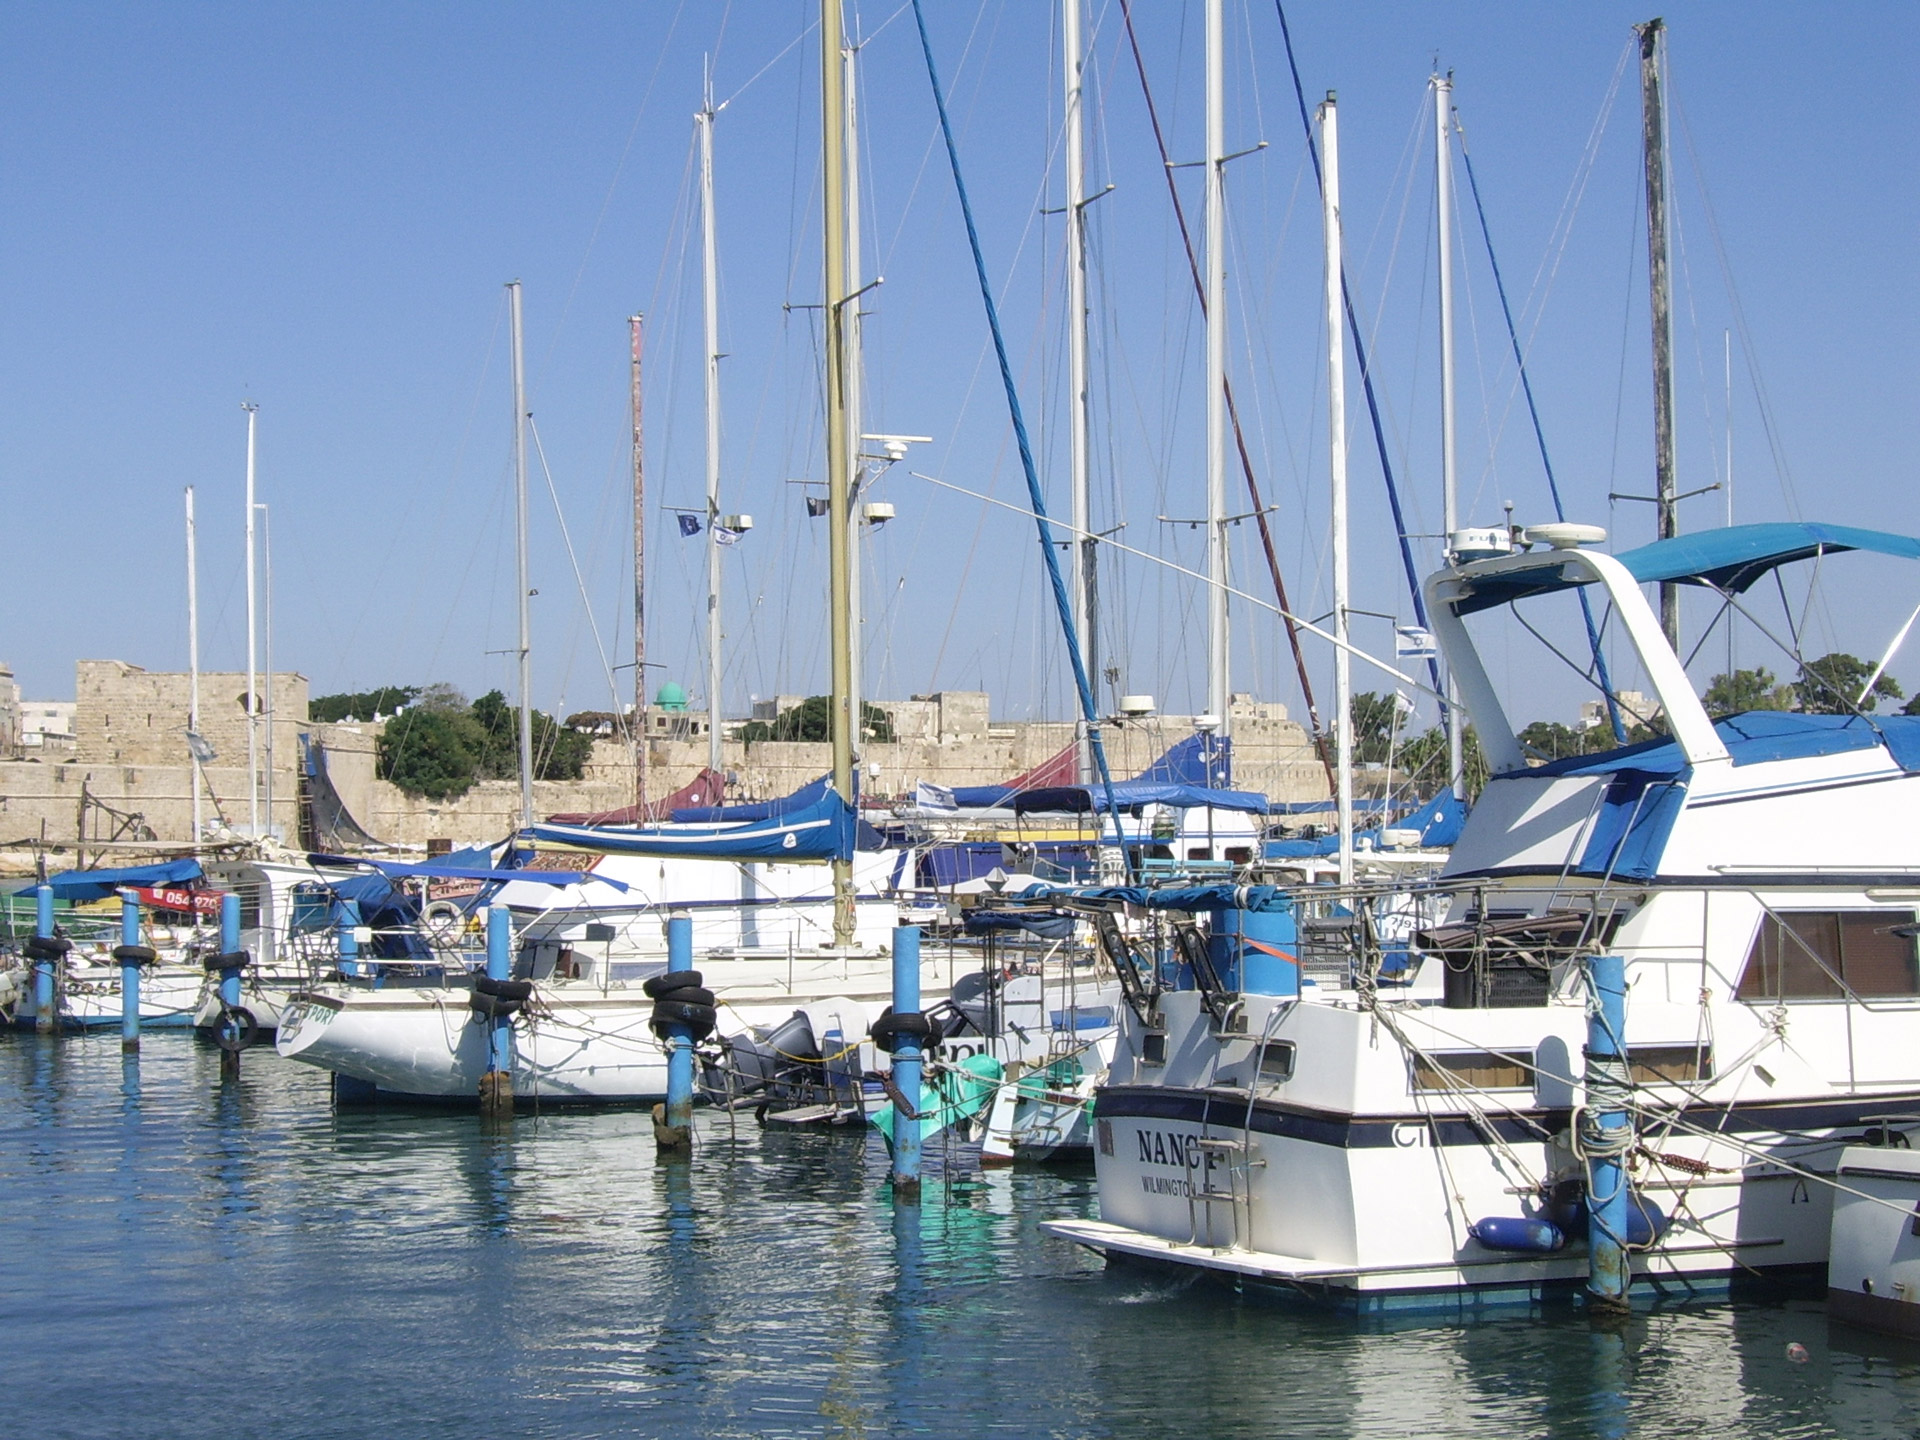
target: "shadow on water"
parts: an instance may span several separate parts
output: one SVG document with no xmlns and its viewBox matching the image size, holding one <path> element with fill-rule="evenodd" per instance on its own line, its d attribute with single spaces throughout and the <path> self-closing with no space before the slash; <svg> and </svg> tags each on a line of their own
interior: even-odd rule
<svg viewBox="0 0 1920 1440">
<path fill-rule="evenodd" d="M 170 1440 L 232 1431 L 290 1440 L 338 1436 L 870 1436 L 994 1433 L 1080 1437 L 1459 1436 L 1827 1436 L 1866 1440 L 1920 1433 L 1920 1349 L 1829 1325 L 1818 1301 L 1742 1302 L 1638 1313 L 1609 1329 L 1572 1304 L 1460 1323 L 1413 1319 L 1375 1326 L 1247 1298 L 1179 1274 L 1112 1267 L 1039 1231 L 1045 1217 L 1094 1211 L 1094 1177 L 1084 1167 L 980 1173 L 961 1150 L 939 1156 L 916 1206 L 893 1202 L 883 1144 L 868 1131 L 782 1132 L 702 1114 L 692 1159 L 660 1160 L 645 1112 L 551 1112 L 489 1127 L 476 1114 L 333 1110 L 323 1076 L 250 1051 L 237 1084 L 219 1081 L 217 1053 L 181 1036 L 150 1032 L 138 1058 L 121 1059 L 117 1037 L 0 1038 L 0 1197 L 10 1221 L 0 1314 L 10 1345 L 8 1434 Z"/>
</svg>

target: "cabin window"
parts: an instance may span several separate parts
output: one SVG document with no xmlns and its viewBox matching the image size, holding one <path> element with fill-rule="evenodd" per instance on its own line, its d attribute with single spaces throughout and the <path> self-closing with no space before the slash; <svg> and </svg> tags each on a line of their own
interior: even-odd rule
<svg viewBox="0 0 1920 1440">
<path fill-rule="evenodd" d="M 1267 1041 L 1262 1047 L 1258 1067 L 1258 1077 L 1263 1082 L 1280 1082 L 1290 1079 L 1294 1075 L 1296 1047 L 1293 1041 Z"/>
<path fill-rule="evenodd" d="M 1659 1046 L 1628 1046 L 1629 1071 L 1634 1082 L 1639 1084 L 1688 1083 L 1710 1080 L 1713 1076 L 1711 1046 L 1682 1044 Z"/>
<path fill-rule="evenodd" d="M 1226 861 L 1236 865 L 1246 865 L 1252 863 L 1254 857 L 1251 848 L 1246 846 L 1227 846 L 1224 852 Z"/>
<path fill-rule="evenodd" d="M 1532 1087 L 1532 1061 L 1530 1055 L 1488 1051 L 1467 1051 L 1415 1055 L 1413 1062 L 1413 1084 L 1416 1091 L 1527 1089 Z"/>
<path fill-rule="evenodd" d="M 1186 858 L 1191 861 L 1209 861 L 1213 858 L 1211 848 L 1207 846 L 1188 847 Z"/>
<path fill-rule="evenodd" d="M 1920 995 L 1920 966 L 1917 962 L 1912 913 L 1879 909 L 1860 910 L 1771 912 L 1764 914 L 1751 946 L 1736 996 L 1743 1000 L 1840 999 L 1850 990 L 1861 998 Z"/>
<path fill-rule="evenodd" d="M 1155 1065 L 1164 1065 L 1166 1061 L 1166 1033 L 1149 1031 L 1143 1034 L 1141 1056 L 1143 1063 Z"/>
</svg>

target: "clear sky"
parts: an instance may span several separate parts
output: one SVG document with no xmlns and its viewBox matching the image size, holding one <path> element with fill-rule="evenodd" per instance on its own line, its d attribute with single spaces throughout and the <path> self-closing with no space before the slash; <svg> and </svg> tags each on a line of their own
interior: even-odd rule
<svg viewBox="0 0 1920 1440">
<path fill-rule="evenodd" d="M 242 666 L 243 399 L 260 404 L 259 492 L 273 514 L 276 660 L 325 691 L 434 680 L 511 690 L 514 613 L 504 281 L 524 282 L 530 400 L 585 584 L 584 603 L 537 460 L 534 487 L 535 703 L 563 713 L 610 703 L 587 606 L 612 664 L 631 659 L 626 316 L 647 311 L 651 654 L 701 699 L 703 558 L 661 506 L 698 504 L 702 482 L 699 267 L 690 124 L 710 58 L 716 100 L 726 510 L 753 513 L 756 529 L 727 554 L 725 702 L 825 688 L 825 537 L 790 481 L 821 477 L 817 311 L 819 257 L 817 36 L 807 3 L 11 6 L 0 12 L 0 243 L 9 283 L 0 361 L 8 601 L 0 649 L 32 699 L 70 696 L 75 658 L 185 666 L 181 489 L 199 488 L 204 665 Z M 1679 4 L 1670 8 L 1681 488 L 1713 484 L 1724 467 L 1723 333 L 1733 329 L 1733 445 L 1739 519 L 1820 517 L 1914 532 L 1918 11 L 1906 5 Z M 1439 528 L 1430 72 L 1450 70 L 1570 514 L 1650 539 L 1650 507 L 1606 498 L 1652 486 L 1637 66 L 1623 61 L 1646 6 L 1296 3 L 1288 11 L 1309 99 L 1339 91 L 1350 272 L 1375 348 L 1382 421 L 1416 530 Z M 863 237 L 870 276 L 867 428 L 935 436 L 875 491 L 899 511 L 866 552 L 870 694 L 988 687 L 1004 716 L 1065 716 L 1070 689 L 1029 523 L 905 474 L 911 468 L 1018 503 L 1024 496 L 910 9 L 848 3 L 861 51 Z M 1116 188 L 1092 207 L 1097 521 L 1129 545 L 1197 567 L 1200 533 L 1159 523 L 1203 506 L 1202 337 L 1117 3 L 1091 0 L 1090 184 Z M 1228 143 L 1268 147 L 1231 167 L 1233 374 L 1297 608 L 1327 609 L 1324 350 L 1319 212 L 1272 0 L 1229 0 Z M 1058 8 L 1037 0 L 940 0 L 930 19 L 1049 497 L 1066 509 L 1062 282 Z M 1463 174 L 1459 178 L 1461 496 L 1468 520 L 1543 519 L 1548 501 Z M 1194 585 L 1162 567 L 1119 557 L 1105 578 L 1102 647 L 1131 689 L 1177 711 L 1202 708 L 1204 612 Z M 1146 64 L 1178 159 L 1201 155 L 1201 5 L 1136 0 Z M 1357 606 L 1409 616 L 1357 376 L 1351 381 Z M 1237 606 L 1234 688 L 1298 702 L 1277 622 Z M 1911 601 L 1882 589 L 1818 616 L 1836 646 L 1872 651 Z M 1234 535 L 1238 582 L 1267 591 L 1250 524 Z M 1683 526 L 1718 523 L 1719 492 L 1686 502 Z M 1568 719 L 1574 699 L 1546 686 L 1539 711 Z M 1197 228 L 1201 171 L 1177 172 Z M 1361 642 L 1387 647 L 1386 621 L 1360 621 Z"/>
</svg>

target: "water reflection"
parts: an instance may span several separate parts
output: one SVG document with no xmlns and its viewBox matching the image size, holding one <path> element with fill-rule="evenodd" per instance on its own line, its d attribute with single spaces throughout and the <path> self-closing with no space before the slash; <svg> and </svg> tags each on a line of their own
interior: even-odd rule
<svg viewBox="0 0 1920 1440">
<path fill-rule="evenodd" d="M 115 1036 L 0 1039 L 0 1199 L 7 1206 L 9 1284 L 0 1290 L 0 1325 L 34 1342 L 10 1347 L 10 1433 L 205 1437 L 210 1426 L 275 1436 L 635 1433 L 667 1437 L 988 1432 L 1126 1437 L 1656 1435 L 1880 1437 L 1920 1433 L 1920 1349 L 1829 1326 L 1819 1303 L 1742 1304 L 1635 1315 L 1619 1328 L 1596 1329 L 1576 1305 L 1470 1323 L 1361 1326 L 1169 1274 L 1106 1267 L 1038 1230 L 1041 1218 L 1093 1208 L 1090 1172 L 970 1172 L 963 1154 L 936 1156 L 917 1207 L 892 1202 L 883 1146 L 863 1132 L 730 1131 L 726 1117 L 702 1115 L 691 1159 L 662 1162 L 645 1113 L 547 1113 L 490 1129 L 470 1115 L 330 1109 L 324 1077 L 252 1052 L 239 1085 L 220 1085 L 217 1053 L 183 1036 L 153 1034 L 123 1063 Z M 102 1375 L 138 1404 L 103 1406 Z"/>
</svg>

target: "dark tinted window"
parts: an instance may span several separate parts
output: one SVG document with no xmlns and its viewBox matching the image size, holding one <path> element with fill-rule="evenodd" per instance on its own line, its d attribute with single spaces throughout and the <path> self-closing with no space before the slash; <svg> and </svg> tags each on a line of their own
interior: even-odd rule
<svg viewBox="0 0 1920 1440">
<path fill-rule="evenodd" d="M 1883 910 L 1771 912 L 1763 916 L 1751 947 L 1737 993 L 1743 1000 L 1842 998 L 1848 989 L 1862 997 L 1908 996 L 1920 993 L 1920 968 L 1917 964 L 1911 913 Z"/>
</svg>

